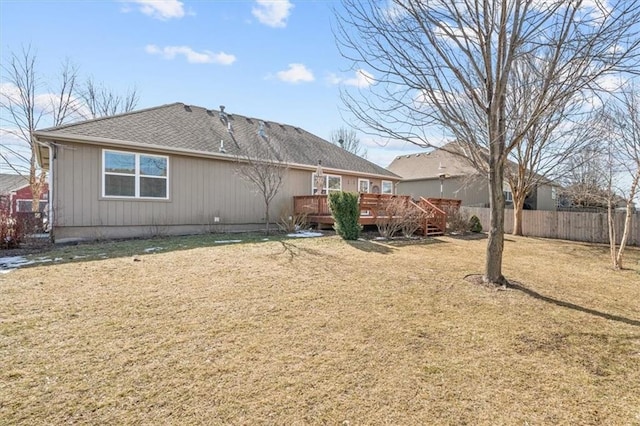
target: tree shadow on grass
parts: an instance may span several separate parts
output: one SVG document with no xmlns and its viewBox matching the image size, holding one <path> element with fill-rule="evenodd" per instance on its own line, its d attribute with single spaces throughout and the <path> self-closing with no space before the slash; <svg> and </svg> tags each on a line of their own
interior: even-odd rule
<svg viewBox="0 0 640 426">
<path fill-rule="evenodd" d="M 436 243 L 443 243 L 446 242 L 432 238 L 408 239 L 398 238 L 400 239 L 378 240 L 361 239 L 353 241 L 347 241 L 345 242 L 354 248 L 362 251 L 371 253 L 390 254 L 402 247 L 411 246 L 417 246 L 428 245 Z"/>
<path fill-rule="evenodd" d="M 309 248 L 299 246 L 289 240 L 280 240 L 283 250 L 277 255 L 281 255 L 287 253 L 290 257 L 290 261 L 297 257 L 302 253 L 310 255 L 315 256 L 326 258 L 332 258 L 336 257 L 321 251 Z"/>
<path fill-rule="evenodd" d="M 631 319 L 617 315 L 610 314 L 585 307 L 543 295 L 531 289 L 525 287 L 520 283 L 511 280 L 508 287 L 522 292 L 536 299 L 562 307 L 585 313 L 606 319 L 627 324 L 633 326 L 640 327 L 640 320 Z"/>
<path fill-rule="evenodd" d="M 371 253 L 390 254 L 394 252 L 397 248 L 388 245 L 380 242 L 367 240 L 359 240 L 351 241 L 347 240 L 346 242 L 352 247 L 362 251 Z"/>
</svg>

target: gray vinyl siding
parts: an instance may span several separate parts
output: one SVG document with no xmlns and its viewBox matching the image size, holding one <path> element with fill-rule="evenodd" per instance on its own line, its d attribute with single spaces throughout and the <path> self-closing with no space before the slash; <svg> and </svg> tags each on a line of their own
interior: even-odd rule
<svg viewBox="0 0 640 426">
<path fill-rule="evenodd" d="M 488 201 L 488 189 L 485 179 L 480 179 L 472 180 L 472 179 L 460 177 L 452 177 L 443 180 L 443 190 L 442 194 L 443 198 L 456 199 L 462 200 L 462 205 L 471 206 L 484 206 Z M 440 198 L 440 179 L 423 179 L 425 180 L 405 181 L 399 182 L 397 186 L 397 193 L 412 196 L 415 200 L 421 197 L 430 198 Z"/>
<path fill-rule="evenodd" d="M 541 210 L 552 211 L 557 210 L 557 200 L 552 199 L 552 186 L 548 185 L 540 185 L 537 189 L 537 198 L 536 209 Z"/>
<path fill-rule="evenodd" d="M 264 202 L 261 194 L 250 184 L 241 179 L 237 172 L 237 163 L 227 161 L 171 154 L 149 153 L 159 155 L 167 155 L 169 159 L 169 177 L 168 200 L 130 199 L 115 199 L 102 197 L 102 147 L 94 145 L 65 143 L 59 148 L 54 165 L 54 228 L 57 238 L 74 237 L 89 238 L 133 236 L 144 236 L 153 233 L 153 227 L 176 228 L 172 231 L 166 228 L 166 233 L 184 233 L 201 232 L 214 226 L 222 230 L 240 230 L 251 229 L 265 222 Z M 283 185 L 271 204 L 270 212 L 272 225 L 282 215 L 290 215 L 293 207 L 293 195 L 311 195 L 312 170 L 288 169 Z M 357 191 L 359 175 L 342 175 L 342 186 L 344 191 Z M 379 185 L 380 179 L 369 179 Z M 129 152 L 146 153 L 137 149 Z M 214 222 L 214 217 L 218 217 L 220 222 Z"/>
</svg>

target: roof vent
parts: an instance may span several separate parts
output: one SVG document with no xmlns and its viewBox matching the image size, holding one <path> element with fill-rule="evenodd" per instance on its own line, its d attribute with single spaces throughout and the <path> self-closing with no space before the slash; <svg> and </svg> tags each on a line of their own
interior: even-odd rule
<svg viewBox="0 0 640 426">
<path fill-rule="evenodd" d="M 265 123 L 262 121 L 260 121 L 259 124 L 258 135 L 261 137 L 266 138 L 265 127 Z"/>
<path fill-rule="evenodd" d="M 220 109 L 219 116 L 222 121 L 226 121 L 227 119 L 227 115 L 224 110 L 225 108 L 224 104 L 219 106 Z"/>
<path fill-rule="evenodd" d="M 227 124 L 227 129 L 228 133 L 233 134 L 233 129 L 232 125 L 230 121 L 228 121 Z"/>
<path fill-rule="evenodd" d="M 224 147 L 224 142 L 221 138 L 220 142 L 219 151 L 221 153 L 225 153 L 226 151 Z"/>
</svg>

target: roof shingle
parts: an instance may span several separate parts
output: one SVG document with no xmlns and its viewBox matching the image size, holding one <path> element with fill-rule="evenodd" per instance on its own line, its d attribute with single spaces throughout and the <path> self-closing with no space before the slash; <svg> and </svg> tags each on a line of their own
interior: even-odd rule
<svg viewBox="0 0 640 426">
<path fill-rule="evenodd" d="M 157 107 L 40 130 L 35 134 L 42 138 L 53 138 L 57 135 L 103 138 L 123 142 L 131 142 L 206 153 L 218 153 L 223 140 L 226 154 L 243 156 L 255 151 L 256 144 L 268 144 L 287 162 L 315 166 L 320 159 L 324 167 L 392 177 L 398 177 L 391 172 L 304 130 L 293 126 L 228 113 L 222 114 L 218 111 L 179 103 L 174 103 Z M 261 122 L 264 130 L 264 137 L 260 135 Z"/>
</svg>

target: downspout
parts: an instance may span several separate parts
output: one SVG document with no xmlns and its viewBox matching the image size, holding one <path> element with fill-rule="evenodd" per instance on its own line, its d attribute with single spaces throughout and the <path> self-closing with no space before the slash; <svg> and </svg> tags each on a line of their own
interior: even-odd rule
<svg viewBox="0 0 640 426">
<path fill-rule="evenodd" d="M 49 220 L 48 224 L 49 230 L 49 236 L 52 243 L 55 243 L 54 226 L 56 218 L 55 217 L 55 211 L 54 207 L 55 201 L 54 173 L 55 173 L 55 163 L 57 152 L 56 146 L 51 143 L 47 143 L 49 151 L 49 172 L 48 181 L 49 192 L 48 215 Z"/>
</svg>

